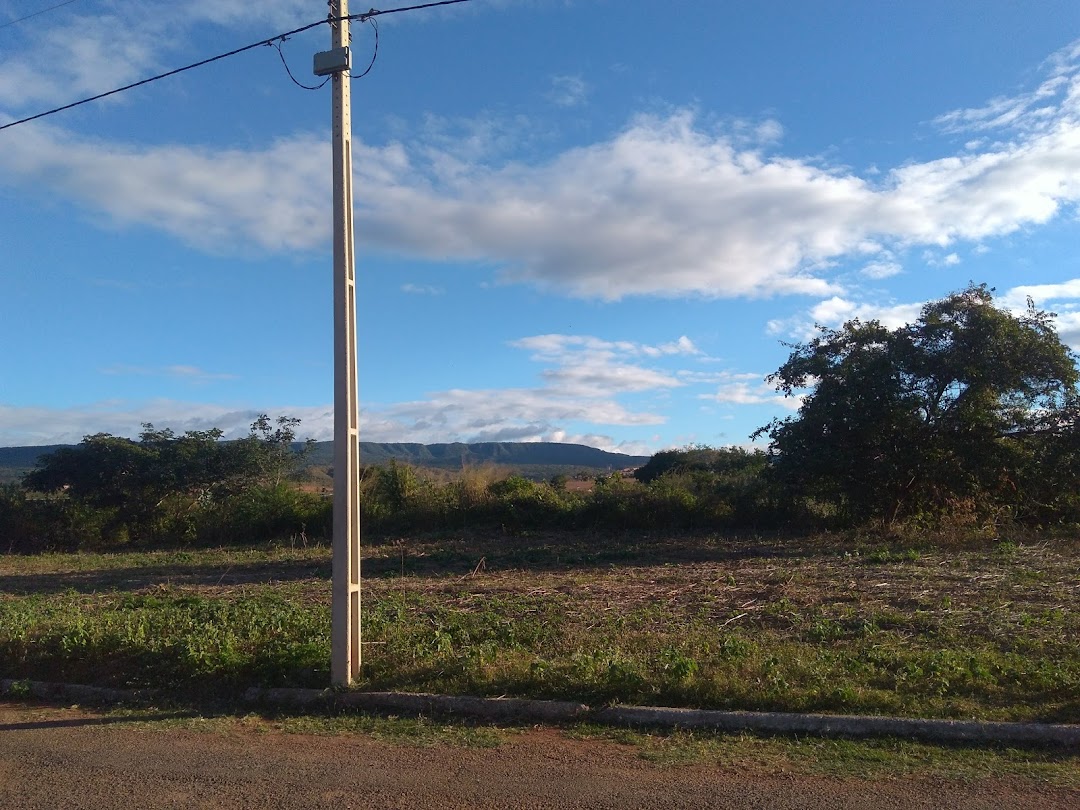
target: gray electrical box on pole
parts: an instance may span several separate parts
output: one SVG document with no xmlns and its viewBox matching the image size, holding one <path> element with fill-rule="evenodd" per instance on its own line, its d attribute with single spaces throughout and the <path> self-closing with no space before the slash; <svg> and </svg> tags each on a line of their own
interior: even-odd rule
<svg viewBox="0 0 1080 810">
<path fill-rule="evenodd" d="M 330 51 L 315 53 L 313 71 L 316 76 L 325 76 L 351 70 L 350 47 L 334 48 Z"/>
<path fill-rule="evenodd" d="M 315 73 L 332 76 L 333 239 L 334 421 L 334 477 L 331 681 L 334 686 L 348 686 L 359 673 L 361 665 L 361 617 L 358 386 L 357 381 L 355 277 L 351 153 L 351 123 L 349 59 L 349 25 L 347 0 L 331 0 L 332 50 L 315 56 Z"/>
</svg>

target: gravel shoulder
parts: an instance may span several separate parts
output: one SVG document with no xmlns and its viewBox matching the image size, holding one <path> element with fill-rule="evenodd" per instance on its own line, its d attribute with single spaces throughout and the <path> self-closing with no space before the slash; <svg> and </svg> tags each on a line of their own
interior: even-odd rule
<svg viewBox="0 0 1080 810">
<path fill-rule="evenodd" d="M 634 747 L 595 739 L 576 739 L 547 728 L 510 735 L 496 748 L 403 746 L 364 735 L 287 734 L 226 724 L 211 732 L 116 723 L 116 717 L 79 709 L 0 703 L 0 807 L 16 810 L 63 807 L 108 810 L 115 808 L 358 808 L 602 808 L 874 808 L 1080 808 L 1080 792 L 1013 778 L 960 782 L 938 779 L 843 779 L 767 772 L 764 768 L 699 765 L 664 766 L 644 760 Z"/>
</svg>

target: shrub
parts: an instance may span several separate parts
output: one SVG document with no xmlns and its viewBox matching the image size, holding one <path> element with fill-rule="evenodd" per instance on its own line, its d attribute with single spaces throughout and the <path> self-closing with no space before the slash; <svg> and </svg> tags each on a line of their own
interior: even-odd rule
<svg viewBox="0 0 1080 810">
<path fill-rule="evenodd" d="M 328 541 L 332 536 L 332 499 L 302 491 L 286 484 L 279 484 L 251 488 L 207 509 L 196 517 L 196 531 L 190 540 L 204 544 L 248 544 L 287 540 L 300 543 Z"/>
</svg>

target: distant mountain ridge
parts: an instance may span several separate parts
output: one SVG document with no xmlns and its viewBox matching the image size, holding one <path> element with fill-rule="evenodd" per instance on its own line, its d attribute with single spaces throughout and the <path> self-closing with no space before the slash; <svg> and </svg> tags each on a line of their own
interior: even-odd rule
<svg viewBox="0 0 1080 810">
<path fill-rule="evenodd" d="M 636 456 L 609 452 L 585 445 L 548 442 L 501 442 L 425 444 L 360 442 L 360 458 L 363 465 L 380 465 L 393 460 L 418 466 L 450 470 L 488 464 L 522 467 L 540 466 L 615 470 L 641 466 L 649 460 L 649 456 Z M 23 473 L 35 467 L 40 457 L 68 445 L 0 448 L 0 481 L 15 481 Z M 333 464 L 333 442 L 314 443 L 308 461 L 310 465 L 329 466 Z"/>
<path fill-rule="evenodd" d="M 573 466 L 607 469 L 618 469 L 641 466 L 649 460 L 649 456 L 635 456 L 605 451 L 585 445 L 548 442 L 498 442 L 433 444 L 405 443 L 382 443 L 360 442 L 360 461 L 365 464 L 382 464 L 392 459 L 417 465 L 451 469 L 483 464 Z M 325 445 L 327 452 L 332 453 L 332 442 L 318 444 Z"/>
</svg>

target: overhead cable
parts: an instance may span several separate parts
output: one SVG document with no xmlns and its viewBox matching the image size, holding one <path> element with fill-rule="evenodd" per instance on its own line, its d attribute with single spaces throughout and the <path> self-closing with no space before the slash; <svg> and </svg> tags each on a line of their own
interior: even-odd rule
<svg viewBox="0 0 1080 810">
<path fill-rule="evenodd" d="M 348 16 L 347 19 L 364 21 L 371 18 L 384 15 L 425 9 L 462 3 L 471 1 L 469 0 L 442 0 L 439 2 L 432 2 L 419 5 L 383 10 L 372 9 L 367 12 Z"/>
<path fill-rule="evenodd" d="M 368 23 L 372 26 L 374 33 L 374 44 L 373 53 L 370 62 L 363 72 L 355 75 L 350 73 L 350 78 L 355 79 L 359 79 L 368 75 L 373 68 L 378 55 L 379 39 L 379 31 L 378 26 L 374 18 L 368 18 L 362 21 Z"/>
<path fill-rule="evenodd" d="M 258 47 L 273 45 L 276 40 L 312 29 L 327 23 L 327 19 L 316 22 L 270 38 L 224 53 L 145 79 L 90 97 L 0 126 L 0 131 L 104 98 L 212 63 Z"/>
<path fill-rule="evenodd" d="M 48 12 L 76 2 L 76 0 L 64 0 L 64 1 L 16 19 L 0 24 L 0 29 L 16 24 Z"/>
<path fill-rule="evenodd" d="M 262 46 L 272 46 L 279 41 L 325 24 L 332 24 L 343 19 L 367 21 L 376 16 L 457 4 L 471 0 L 440 0 L 442 1 L 381 11 L 372 9 L 366 13 L 337 18 L 331 15 L 324 19 L 224 53 L 102 93 L 5 124 L 0 125 L 0 131 L 23 124 L 117 94 L 227 58 Z M 362 75 L 371 69 L 371 64 L 368 68 Z"/>
<path fill-rule="evenodd" d="M 327 76 L 323 81 L 316 85 L 306 85 L 297 80 L 293 74 L 284 56 L 281 46 L 287 39 L 288 37 L 282 36 L 272 44 L 276 49 L 288 75 L 295 85 L 305 90 L 316 90 L 320 89 L 330 80 L 331 76 Z"/>
</svg>

